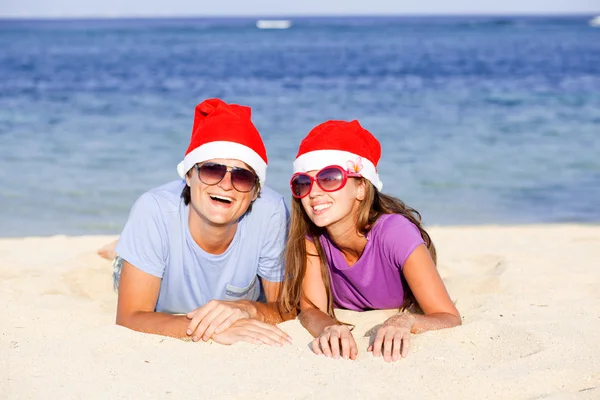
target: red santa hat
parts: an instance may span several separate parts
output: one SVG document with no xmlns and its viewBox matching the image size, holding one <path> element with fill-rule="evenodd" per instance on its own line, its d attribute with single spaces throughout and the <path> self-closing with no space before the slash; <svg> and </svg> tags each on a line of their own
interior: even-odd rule
<svg viewBox="0 0 600 400">
<path fill-rule="evenodd" d="M 217 158 L 236 159 L 245 163 L 255 171 L 262 186 L 266 179 L 266 170 L 268 162 L 265 146 L 259 133 L 251 120 L 251 111 L 249 107 L 226 103 L 219 99 L 207 99 L 196 106 L 194 121 L 190 143 L 183 160 L 177 168 L 179 174 L 183 179 L 186 173 L 196 164 L 208 160 Z"/>
<path fill-rule="evenodd" d="M 378 190 L 382 190 L 383 184 L 379 178 L 377 167 L 381 154 L 381 147 L 379 141 L 368 131 L 361 126 L 357 120 L 349 122 L 343 121 L 328 121 L 319 125 L 312 130 L 301 143 L 293 165 L 294 173 L 318 170 L 331 165 L 337 165 L 351 172 L 358 173 L 371 182 Z"/>
</svg>

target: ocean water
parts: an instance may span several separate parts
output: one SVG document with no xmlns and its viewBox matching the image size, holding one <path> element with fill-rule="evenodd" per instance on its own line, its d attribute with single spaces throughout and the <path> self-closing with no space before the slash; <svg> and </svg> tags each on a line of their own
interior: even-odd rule
<svg viewBox="0 0 600 400">
<path fill-rule="evenodd" d="M 386 192 L 397 196 L 421 212 L 426 224 L 498 224 L 600 221 L 600 29 L 588 26 L 589 16 L 570 17 L 336 18 L 296 18 L 288 30 L 258 30 L 253 19 L 184 19 L 31 21 L 0 20 L 0 236 L 119 233 L 136 198 L 148 189 L 177 178 L 176 167 L 187 147 L 196 103 L 212 96 L 253 107 L 253 118 L 266 143 L 269 159 L 268 184 L 289 198 L 288 180 L 299 142 L 313 126 L 328 119 L 357 119 L 380 139 L 384 150 L 379 168 Z"/>
</svg>

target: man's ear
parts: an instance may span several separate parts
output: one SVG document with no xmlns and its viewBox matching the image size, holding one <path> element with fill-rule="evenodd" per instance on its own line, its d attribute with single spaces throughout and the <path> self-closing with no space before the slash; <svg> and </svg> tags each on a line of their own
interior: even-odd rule
<svg viewBox="0 0 600 400">
<path fill-rule="evenodd" d="M 366 181 L 363 177 L 363 179 L 360 179 L 358 185 L 357 190 L 357 194 L 356 196 L 357 200 L 362 201 L 365 199 L 366 191 Z"/>
<path fill-rule="evenodd" d="M 254 192 L 252 198 L 251 203 L 255 201 L 259 196 L 260 192 L 260 189 L 258 188 L 256 188 L 252 191 Z"/>
</svg>

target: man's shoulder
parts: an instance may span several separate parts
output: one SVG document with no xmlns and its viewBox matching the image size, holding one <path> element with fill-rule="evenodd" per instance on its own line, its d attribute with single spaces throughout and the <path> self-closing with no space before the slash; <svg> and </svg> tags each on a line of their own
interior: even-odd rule
<svg viewBox="0 0 600 400">
<path fill-rule="evenodd" d="M 279 211 L 284 203 L 283 196 L 274 190 L 267 186 L 264 186 L 261 190 L 260 197 L 256 200 L 252 206 L 253 213 L 256 210 L 262 213 L 273 213 Z"/>
</svg>

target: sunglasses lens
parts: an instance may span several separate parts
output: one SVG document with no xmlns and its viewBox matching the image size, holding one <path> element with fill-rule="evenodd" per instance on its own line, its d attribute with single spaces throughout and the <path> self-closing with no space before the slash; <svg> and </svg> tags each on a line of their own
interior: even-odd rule
<svg viewBox="0 0 600 400">
<path fill-rule="evenodd" d="M 252 190 L 256 184 L 257 178 L 255 174 L 252 171 L 241 168 L 234 168 L 231 172 L 232 183 L 235 189 L 241 192 L 247 192 Z"/>
<path fill-rule="evenodd" d="M 344 181 L 344 175 L 342 170 L 337 168 L 327 168 L 322 170 L 317 174 L 316 179 L 319 185 L 323 190 L 328 191 L 333 191 L 337 190 L 341 188 Z"/>
<path fill-rule="evenodd" d="M 301 174 L 296 176 L 292 178 L 291 184 L 291 188 L 293 196 L 297 198 L 301 198 L 306 196 L 310 191 L 312 184 L 311 178 L 307 175 Z"/>
<path fill-rule="evenodd" d="M 199 177 L 202 182 L 208 185 L 212 185 L 216 184 L 222 180 L 225 175 L 227 171 L 227 167 L 225 165 L 213 163 L 204 163 L 199 168 Z"/>
</svg>

